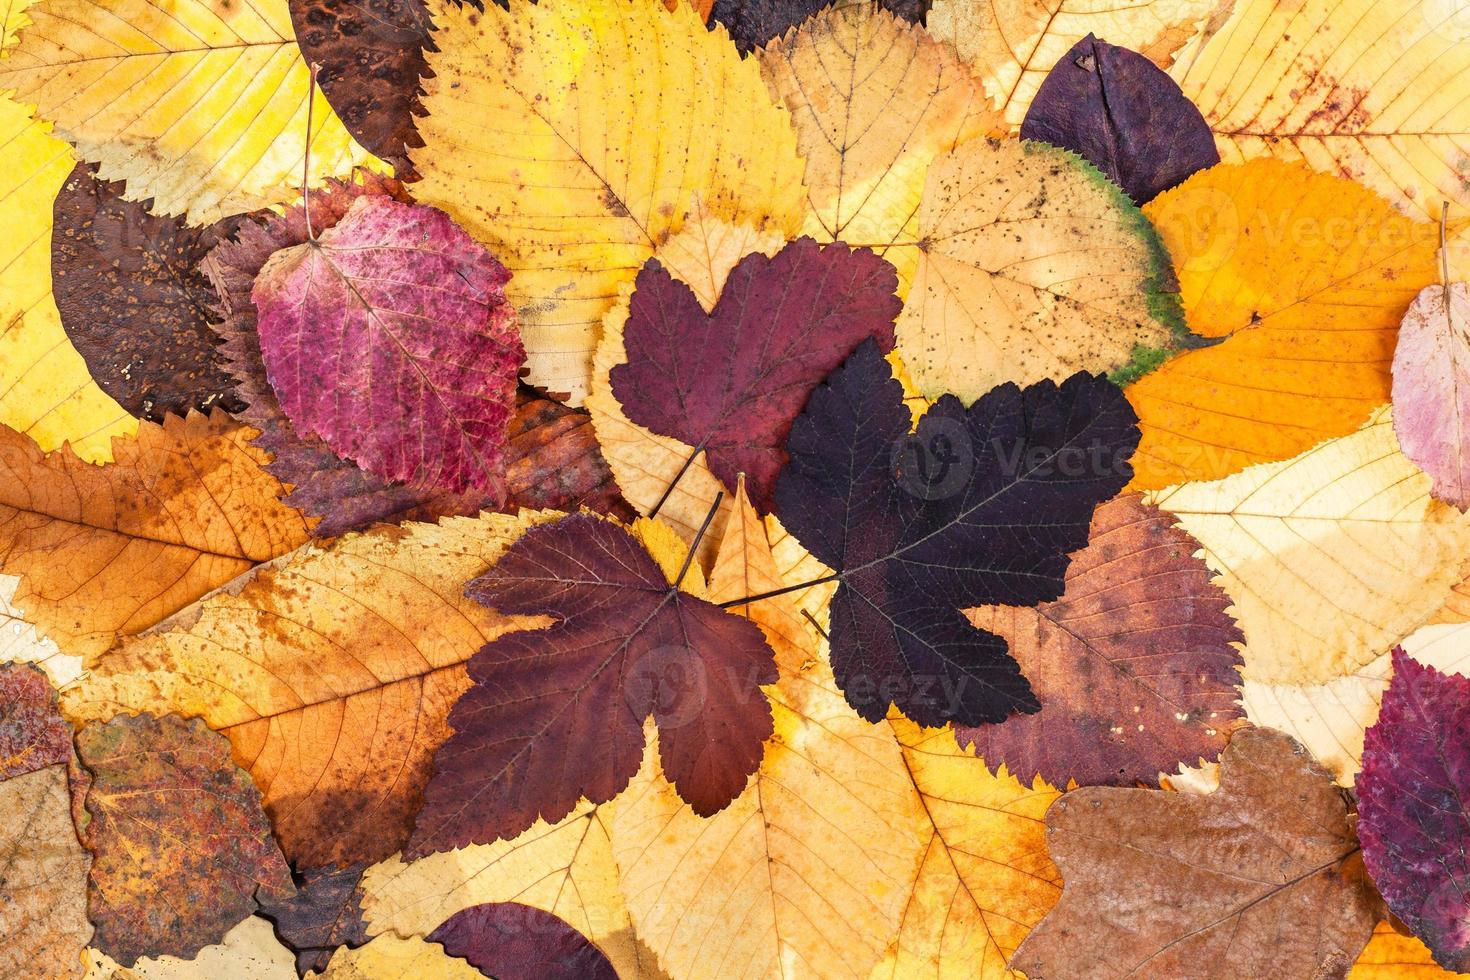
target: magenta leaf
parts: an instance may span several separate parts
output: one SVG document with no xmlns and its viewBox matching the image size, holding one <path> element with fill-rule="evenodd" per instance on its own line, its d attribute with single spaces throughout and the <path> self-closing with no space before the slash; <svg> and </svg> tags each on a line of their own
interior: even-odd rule
<svg viewBox="0 0 1470 980">
<path fill-rule="evenodd" d="M 885 352 L 894 345 L 894 321 L 901 308 L 894 268 L 867 249 L 851 250 L 841 242 L 823 247 L 802 237 L 771 258 L 755 252 L 742 258 L 729 275 L 714 311 L 707 316 L 690 287 L 672 278 L 657 261 L 649 261 L 637 277 L 624 333 L 628 362 L 611 370 L 611 386 L 629 419 L 657 433 L 673 437 L 705 453 L 710 470 L 732 490 L 743 471 L 750 500 L 761 512 L 769 512 L 775 479 L 787 460 L 784 444 L 792 423 L 813 389 L 865 339 L 874 337 Z"/>
<path fill-rule="evenodd" d="M 1440 672 L 1417 662 L 1397 646 L 1393 652 L 1393 675 L 1377 721 L 1365 734 L 1362 771 L 1357 781 L 1360 817 L 1358 827 L 1366 867 L 1389 907 L 1430 949 L 1439 965 L 1456 972 L 1470 971 L 1470 812 L 1470 679 Z"/>
<path fill-rule="evenodd" d="M 252 292 L 261 352 L 270 382 L 286 415 L 298 430 L 316 434 L 337 452 L 379 476 L 425 487 L 503 494 L 506 428 L 514 408 L 515 385 L 524 352 L 503 288 L 510 274 L 441 211 L 380 196 L 359 197 L 341 221 L 312 241 L 277 252 L 263 267 Z"/>
</svg>

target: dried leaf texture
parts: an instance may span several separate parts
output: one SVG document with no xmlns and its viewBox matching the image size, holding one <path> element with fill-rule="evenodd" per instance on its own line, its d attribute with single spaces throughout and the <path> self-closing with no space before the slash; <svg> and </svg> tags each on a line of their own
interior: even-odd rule
<svg viewBox="0 0 1470 980">
<path fill-rule="evenodd" d="M 46 766 L 0 781 L 0 858 L 6 870 L 0 883 L 0 934 L 6 938 L 0 949 L 0 971 L 7 977 L 45 976 L 57 978 L 82 976 L 81 955 L 93 933 L 88 919 L 86 881 L 91 858 L 79 842 L 73 825 L 66 764 Z"/>
<path fill-rule="evenodd" d="M 1313 0 L 1282 5 L 1273 0 L 1236 0 L 1233 15 L 1182 53 L 1173 74 L 1210 123 L 1223 160 L 1237 162 L 1261 157 L 1302 162 L 1320 172 L 1343 175 L 1367 185 L 1405 214 L 1438 220 L 1442 200 L 1455 202 L 1461 215 L 1470 204 L 1470 163 L 1470 102 L 1464 99 L 1460 81 L 1470 66 L 1470 29 L 1461 7 L 1436 0 L 1410 0 L 1389 6 L 1366 0 Z"/>
<path fill-rule="evenodd" d="M 82 671 L 82 658 L 61 653 L 54 642 L 43 637 L 37 629 L 13 603 L 13 597 L 21 582 L 17 576 L 0 574 L 0 663 L 31 663 L 44 670 L 54 685 L 60 687 L 75 679 Z"/>
<path fill-rule="evenodd" d="M 1132 972 L 1181 977 L 1343 976 L 1367 943 L 1376 919 L 1376 897 L 1363 871 L 1345 800 L 1328 777 L 1289 736 L 1266 729 L 1249 729 L 1233 738 L 1222 759 L 1220 790 L 1206 795 L 1117 788 L 1086 788 L 1066 794 L 1047 812 L 1047 844 L 1066 881 L 1059 904 L 1017 951 L 1011 965 L 1032 977 L 1118 978 Z"/>
<path fill-rule="evenodd" d="M 935 0 L 926 22 L 934 37 L 955 45 L 961 58 L 979 73 L 987 93 L 1011 127 L 1018 127 L 1052 67 L 1079 41 L 1091 34 L 1111 43 L 1140 52 L 1161 67 L 1169 67 L 1175 54 L 1207 25 L 1228 13 L 1232 0 L 1144 0 L 1122 4 L 1092 0 L 998 0 L 984 4 L 971 0 Z"/>
<path fill-rule="evenodd" d="M 427 148 L 410 154 L 423 179 L 414 187 L 417 198 L 444 209 L 496 254 L 514 274 L 506 293 L 520 313 L 532 383 L 580 402 L 587 391 L 599 323 L 623 284 L 702 206 L 720 217 L 795 233 L 802 217 L 801 165 L 789 116 L 772 104 L 753 61 L 742 61 L 719 27 L 710 32 L 685 3 L 670 11 L 658 0 L 551 0 L 534 5 L 517 0 L 513 9 L 433 6 L 442 52 L 430 55 L 425 105 L 430 115 L 419 124 Z"/>
<path fill-rule="evenodd" d="M 1129 49 L 1111 45 L 1089 34 L 1062 57 L 1045 79 L 1019 130 L 1022 139 L 1037 140 L 1070 150 L 1090 161 L 1140 206 L 1199 171 L 1220 162 L 1211 131 L 1197 109 L 1164 72 L 1145 57 Z"/>
<path fill-rule="evenodd" d="M 415 130 L 415 117 L 423 114 L 421 79 L 427 72 L 424 50 L 433 48 L 431 19 L 422 0 L 287 0 L 297 41 L 308 64 L 319 65 L 318 82 L 348 132 L 368 151 L 392 163 L 400 173 L 408 168 L 407 149 L 423 145 Z"/>
<path fill-rule="evenodd" d="M 241 218 L 228 218 L 202 229 L 189 228 L 180 218 L 149 215 L 150 202 L 124 201 L 122 183 L 97 181 L 93 164 L 78 164 L 60 189 L 53 207 L 52 286 L 63 326 L 99 386 L 133 415 L 161 423 L 166 413 L 185 414 L 194 408 L 205 412 L 216 405 L 233 413 L 244 406 L 230 392 L 232 385 L 208 322 L 213 290 L 196 267 L 211 248 L 237 231 Z"/>
<path fill-rule="evenodd" d="M 507 509 L 512 505 L 533 509 L 556 509 L 571 512 L 583 507 L 630 521 L 636 515 L 622 495 L 601 449 L 589 414 L 548 398 L 523 385 L 518 388 L 515 414 L 510 423 L 506 473 Z"/>
<path fill-rule="evenodd" d="M 1147 499 L 1178 517 L 1181 527 L 1204 545 L 1204 556 L 1233 600 L 1234 614 L 1246 638 L 1242 675 L 1246 681 L 1297 685 L 1327 682 L 1363 667 L 1435 614 L 1464 576 L 1463 559 L 1470 550 L 1470 519 L 1430 497 L 1430 480 L 1398 450 L 1390 411 L 1382 408 L 1358 433 L 1326 442 L 1286 462 L 1255 466 L 1221 481 L 1180 485 L 1149 495 Z"/>
<path fill-rule="evenodd" d="M 464 959 L 487 977 L 509 980 L 619 980 L 618 975 L 606 957 L 591 942 L 554 915 L 533 907 L 511 902 L 479 905 L 456 913 L 427 937 L 428 942 L 441 944 L 448 955 Z"/>
<path fill-rule="evenodd" d="M 220 942 L 229 929 L 254 912 L 257 899 L 281 898 L 293 892 L 290 875 L 261 806 L 260 793 L 230 760 L 229 742 L 199 721 L 170 716 L 130 715 L 80 729 L 76 749 L 92 780 L 86 795 L 87 845 L 94 855 L 89 881 L 89 906 L 97 948 L 127 966 L 140 956 L 169 955 L 188 958 L 207 945 Z"/>
<path fill-rule="evenodd" d="M 834 5 L 834 0 L 702 0 L 694 6 L 708 7 L 711 20 L 723 25 L 742 54 L 770 45 Z M 930 0 L 877 0 L 876 7 L 914 24 L 921 24 Z"/>
<path fill-rule="evenodd" d="M 1242 712 L 1238 700 L 1240 656 L 1232 644 L 1245 639 L 1226 610 L 1231 599 L 1212 582 L 1208 566 L 1194 555 L 1200 544 L 1173 525 L 1173 518 L 1129 494 L 1100 505 L 1094 512 L 1087 545 L 1072 556 L 1062 597 L 1033 608 L 985 607 L 967 612 L 973 625 L 1005 638 L 1042 705 L 1040 712 L 957 732 L 961 745 L 974 741 L 978 755 L 1027 781 L 1037 774 L 1052 784 L 1111 785 L 1157 784 L 1159 775 L 1218 756 Z"/>
<path fill-rule="evenodd" d="M 771 44 L 759 55 L 763 74 L 774 98 L 790 111 L 806 167 L 808 212 L 802 232 L 824 242 L 837 240 L 870 247 L 897 266 L 901 295 L 907 294 L 919 257 L 916 249 L 895 247 L 920 241 L 918 209 L 930 163 L 962 142 L 1000 130 L 1003 122 L 994 114 L 978 82 L 948 48 L 874 4 L 841 4 L 815 15 L 795 32 Z"/>
<path fill-rule="evenodd" d="M 260 271 L 252 291 L 258 339 L 268 378 L 286 415 L 297 430 L 312 433 L 372 474 L 417 486 L 459 492 L 475 490 L 503 500 L 505 441 L 523 349 L 503 289 L 509 273 L 442 211 L 364 194 L 318 239 L 275 253 Z"/>
<path fill-rule="evenodd" d="M 893 322 L 901 308 L 893 268 L 866 249 L 853 251 L 840 243 L 823 247 L 803 236 L 770 259 L 758 252 L 741 259 L 729 274 L 715 308 L 706 315 L 694 290 L 675 279 L 653 259 L 637 276 L 622 337 L 629 361 L 610 370 L 609 383 L 629 420 L 689 445 L 688 456 L 703 453 L 711 472 L 729 489 L 743 473 L 753 504 L 768 513 L 776 477 L 788 459 L 784 446 L 792 424 L 813 389 L 865 339 L 874 338 L 884 352 L 893 348 Z"/>
<path fill-rule="evenodd" d="M 501 613 L 554 618 L 549 629 L 508 634 L 485 646 L 469 663 L 472 686 L 450 712 L 453 734 L 435 754 L 434 771 L 406 853 L 411 856 L 518 836 L 539 819 L 556 822 L 573 810 L 580 798 L 603 804 L 621 792 L 644 759 L 645 719 L 655 719 L 662 770 L 697 813 L 707 818 L 736 799 L 761 760 L 763 742 L 772 732 L 771 710 L 758 686 L 777 678 L 770 648 L 758 628 L 691 592 L 697 586 L 678 578 L 686 549 L 669 529 L 644 521 L 633 532 L 591 515 L 578 513 L 530 530 L 484 575 L 469 584 L 465 593 Z"/>
<path fill-rule="evenodd" d="M 248 444 L 252 433 L 218 411 L 209 415 L 169 416 L 161 426 L 143 422 L 135 439 L 118 439 L 113 464 L 99 467 L 84 463 L 66 448 L 45 455 L 29 438 L 4 428 L 0 432 L 0 568 L 23 579 L 13 601 L 41 631 L 68 653 L 95 658 L 122 636 L 140 632 L 260 563 L 285 553 L 306 540 L 308 527 L 301 515 L 277 501 L 282 485 L 262 469 L 263 455 Z M 55 560 L 63 548 L 68 560 Z"/>
<path fill-rule="evenodd" d="M 303 976 L 311 970 L 323 970 L 336 949 L 342 946 L 356 947 L 367 943 L 366 925 L 362 915 L 362 893 L 359 886 L 366 865 L 361 862 L 340 869 L 325 869 L 307 873 L 298 878 L 296 894 L 279 903 L 263 903 L 261 913 L 295 953 L 296 972 Z"/>
<path fill-rule="evenodd" d="M 1466 808 L 1470 763 L 1463 734 L 1470 719 L 1470 679 L 1423 666 L 1398 647 L 1393 652 L 1393 674 L 1376 723 L 1366 731 L 1362 772 L 1357 781 L 1363 859 L 1388 907 L 1429 947 L 1439 965 L 1459 973 L 1470 969 L 1470 929 L 1466 928 L 1467 906 L 1463 885 L 1470 872 L 1464 853 L 1470 837 L 1470 812 Z"/>
<path fill-rule="evenodd" d="M 904 913 L 905 891 L 919 863 L 924 813 L 889 728 L 864 722 L 845 702 L 819 649 L 818 636 L 783 596 L 741 607 L 775 648 L 780 677 L 771 691 L 776 730 L 755 777 L 736 801 L 710 819 L 702 819 L 667 783 L 651 753 L 627 792 L 610 804 L 610 829 L 623 892 L 639 934 L 671 975 L 683 978 L 762 978 L 787 972 L 826 977 L 865 977 L 882 956 Z M 764 526 L 742 493 L 730 518 L 712 574 L 710 599 L 721 602 L 781 587 Z"/>
<path fill-rule="evenodd" d="M 152 200 L 156 214 L 185 214 L 193 225 L 290 199 L 302 176 L 308 98 L 317 98 L 312 146 L 313 181 L 374 161 L 353 139 L 324 100 L 311 89 L 309 69 L 296 44 L 285 0 L 261 0 L 225 6 L 202 0 L 44 0 L 26 10 L 31 22 L 0 68 L 0 90 L 12 90 L 75 147 L 82 158 L 98 162 L 100 179 L 126 181 L 129 200 Z"/>
<path fill-rule="evenodd" d="M 138 423 L 92 381 L 85 362 L 66 337 L 51 287 L 52 203 L 76 163 L 69 146 L 52 136 L 48 124 L 32 119 L 28 109 L 0 93 L 0 150 L 7 164 L 0 171 L 0 209 L 6 216 L 8 233 L 0 239 L 0 423 L 29 435 L 48 452 L 69 441 L 77 455 L 93 463 L 111 460 L 112 437 L 132 435 Z"/>
<path fill-rule="evenodd" d="M 332 958 L 323 972 L 307 975 L 325 980 L 420 980 L 425 977 L 434 980 L 483 980 L 485 975 L 465 961 L 448 955 L 441 946 L 418 937 L 404 938 L 384 935 L 376 938 L 360 949 L 340 949 Z"/>
<path fill-rule="evenodd" d="M 27 665 L 0 665 L 0 780 L 8 779 L 54 765 L 66 765 L 71 759 L 71 731 L 58 712 L 56 694 L 47 676 L 41 669 Z"/>
<path fill-rule="evenodd" d="M 199 980 L 206 977 L 210 980 L 294 980 L 296 973 L 292 968 L 292 952 L 277 940 L 268 921 L 257 916 L 250 916 L 232 928 L 218 944 L 206 946 L 194 956 L 183 958 L 168 956 L 141 958 L 129 968 L 120 967 L 115 960 L 98 950 L 90 949 L 85 954 L 88 968 L 85 980 Z"/>
<path fill-rule="evenodd" d="M 382 858 L 403 844 L 435 749 L 448 733 L 443 718 L 468 683 L 462 664 L 491 637 L 538 621 L 497 616 L 462 595 L 463 584 L 486 570 L 537 515 L 498 515 L 389 528 L 345 536 L 322 548 L 311 545 L 277 568 L 263 570 L 241 588 L 211 595 L 168 631 L 134 639 L 103 657 L 81 684 L 63 697 L 67 714 L 76 719 L 106 719 L 121 710 L 177 711 L 198 717 L 230 739 L 236 761 L 255 779 L 284 850 L 297 868 Z"/>
<path fill-rule="evenodd" d="M 1418 939 L 1400 934 L 1387 922 L 1381 922 L 1376 928 L 1372 938 L 1354 965 L 1347 980 L 1450 980 L 1470 974 L 1451 974 L 1435 964 L 1427 947 Z"/>
<path fill-rule="evenodd" d="M 1432 476 L 1434 496 L 1463 510 L 1470 508 L 1470 460 L 1467 456 L 1465 429 L 1470 423 L 1470 286 L 1462 282 L 1426 286 L 1411 305 L 1402 322 L 1393 363 L 1393 398 L 1396 432 L 1406 455 Z"/>
<path fill-rule="evenodd" d="M 1025 384 L 1046 378 L 1059 381 L 1078 370 L 1107 372 L 1125 369 L 1138 352 L 1169 346 L 1182 328 L 1168 254 L 1145 218 L 1118 188 L 1093 166 L 1066 150 L 1028 141 L 972 140 L 931 165 L 917 216 L 919 239 L 903 247 L 918 254 L 916 278 L 898 325 L 898 349 L 920 390 L 931 398 L 950 391 L 968 404 L 1005 380 Z"/>
<path fill-rule="evenodd" d="M 1222 342 L 1176 357 L 1128 389 L 1144 434 L 1136 459 L 1135 488 L 1155 488 L 1182 481 L 1219 479 L 1252 464 L 1291 458 L 1325 439 L 1349 434 L 1390 397 L 1390 366 L 1403 312 L 1423 287 L 1438 280 L 1437 228 L 1399 216 L 1385 201 L 1357 183 L 1277 161 L 1257 161 L 1241 166 L 1216 166 L 1154 200 L 1146 210 L 1176 264 L 1188 325 L 1196 333 Z"/>
</svg>

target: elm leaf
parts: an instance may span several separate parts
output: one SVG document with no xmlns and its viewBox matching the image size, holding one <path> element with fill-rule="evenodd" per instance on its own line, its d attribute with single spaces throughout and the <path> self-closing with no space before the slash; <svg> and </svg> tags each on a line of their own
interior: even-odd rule
<svg viewBox="0 0 1470 980">
<path fill-rule="evenodd" d="M 1120 389 L 1101 376 L 1078 373 L 1062 383 L 1005 384 L 980 397 L 968 410 L 951 394 L 935 402 L 910 433 L 911 417 L 901 386 L 871 339 L 812 394 L 786 445 L 792 459 L 776 484 L 776 510 L 784 526 L 822 563 L 833 570 L 839 585 L 830 603 L 832 664 L 839 685 L 858 714 L 876 723 L 892 703 L 920 725 L 998 723 L 1014 712 L 1036 712 L 1039 704 L 1001 637 L 971 627 L 959 610 L 983 604 L 1029 605 L 1061 596 L 1069 553 L 1085 545 L 1094 506 L 1119 491 L 1132 474 L 1127 460 L 1138 440 L 1135 417 Z"/>
<path fill-rule="evenodd" d="M 440 210 L 365 195 L 354 202 L 342 219 L 318 238 L 274 254 L 261 271 L 252 290 L 262 357 L 272 386 L 288 419 L 377 475 L 422 486 L 503 494 L 506 429 L 512 410 L 515 381 L 525 354 L 503 291 L 510 273 Z"/>
</svg>

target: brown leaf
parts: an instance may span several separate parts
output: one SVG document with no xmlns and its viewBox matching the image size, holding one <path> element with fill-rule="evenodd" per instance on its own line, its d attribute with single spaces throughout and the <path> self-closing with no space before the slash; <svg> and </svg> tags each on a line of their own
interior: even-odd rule
<svg viewBox="0 0 1470 980">
<path fill-rule="evenodd" d="M 25 664 L 7 664 L 0 667 L 0 780 L 8 779 L 52 765 L 68 763 L 71 759 L 71 730 L 59 713 L 56 694 L 47 675 L 42 669 Z"/>
<path fill-rule="evenodd" d="M 368 940 L 362 909 L 363 894 L 359 884 L 367 863 L 360 862 L 341 869 L 310 872 L 299 881 L 296 894 L 285 901 L 262 904 L 261 914 L 274 923 L 276 931 L 295 953 L 297 973 L 304 976 L 308 971 L 325 969 L 335 950 L 342 946 L 355 947 L 365 944 Z"/>
<path fill-rule="evenodd" d="M 231 763 L 229 742 L 198 721 L 175 716 L 129 715 L 80 729 L 76 747 L 93 780 L 85 804 L 92 819 L 86 841 L 95 856 L 89 880 L 89 903 L 98 948 L 128 967 L 140 956 L 170 955 L 188 958 L 205 946 L 220 942 L 230 928 L 256 910 L 256 897 L 283 900 L 294 891 L 286 861 L 272 838 L 259 793 L 246 774 Z"/>
<path fill-rule="evenodd" d="M 0 977 L 76 977 L 82 974 L 81 954 L 93 933 L 87 918 L 86 885 L 89 857 L 78 841 L 69 808 L 67 769 L 64 765 L 50 765 L 0 782 L 0 934 Z"/>
<path fill-rule="evenodd" d="M 1327 775 L 1290 736 L 1268 729 L 1249 729 L 1234 737 L 1222 757 L 1221 788 L 1209 796 L 1100 786 L 1067 793 L 1047 811 L 1047 844 L 1065 882 L 1060 902 L 1018 949 L 1010 965 L 1036 980 L 1118 977 L 1343 977 L 1370 938 L 1377 916 L 1376 897 L 1365 873 L 1346 801 Z"/>
<path fill-rule="evenodd" d="M 119 635 L 137 634 L 258 564 L 290 550 L 307 539 L 308 525 L 303 516 L 278 501 L 283 486 L 261 468 L 264 456 L 248 444 L 253 433 L 217 410 L 209 415 L 169 416 L 162 425 L 143 422 L 135 439 L 114 442 L 115 463 L 99 467 L 82 462 L 67 446 L 46 455 L 27 436 L 0 426 L 0 571 L 23 578 L 13 602 L 39 630 L 69 654 L 92 657 L 111 647 Z"/>
</svg>

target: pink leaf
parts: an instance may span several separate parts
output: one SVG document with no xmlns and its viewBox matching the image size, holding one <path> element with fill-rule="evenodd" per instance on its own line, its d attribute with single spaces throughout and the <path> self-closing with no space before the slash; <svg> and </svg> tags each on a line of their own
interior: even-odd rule
<svg viewBox="0 0 1470 980">
<path fill-rule="evenodd" d="M 1470 452 L 1466 452 L 1470 434 L 1470 289 L 1464 282 L 1428 286 L 1420 292 L 1403 319 L 1394 358 L 1392 394 L 1396 430 L 1403 452 L 1430 475 L 1433 481 L 1432 496 L 1465 511 L 1470 505 Z"/>
</svg>

